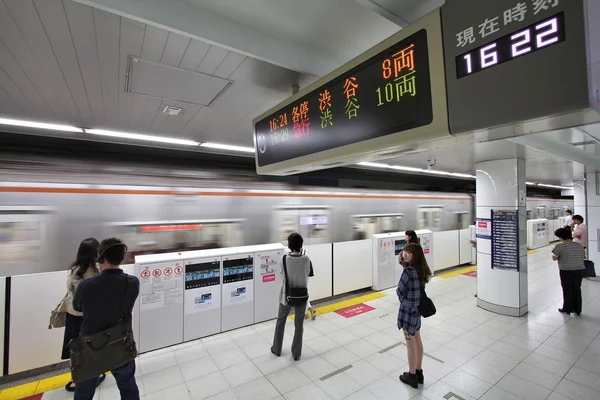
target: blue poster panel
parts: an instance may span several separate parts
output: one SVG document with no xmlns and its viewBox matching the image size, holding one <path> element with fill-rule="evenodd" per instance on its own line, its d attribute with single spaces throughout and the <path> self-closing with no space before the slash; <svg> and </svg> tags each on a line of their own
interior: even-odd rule
<svg viewBox="0 0 600 400">
<path fill-rule="evenodd" d="M 491 214 L 492 224 L 492 268 L 519 270 L 519 242 L 518 211 L 514 210 L 492 210 Z"/>
</svg>

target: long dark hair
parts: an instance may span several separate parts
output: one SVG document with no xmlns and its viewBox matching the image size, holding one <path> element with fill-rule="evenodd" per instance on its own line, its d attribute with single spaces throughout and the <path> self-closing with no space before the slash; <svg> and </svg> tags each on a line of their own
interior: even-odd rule
<svg viewBox="0 0 600 400">
<path fill-rule="evenodd" d="M 407 230 L 405 233 L 405 235 L 410 237 L 409 243 L 415 243 L 419 244 L 420 242 L 420 241 L 415 231 L 413 230 Z"/>
<path fill-rule="evenodd" d="M 76 260 L 70 264 L 71 274 L 75 273 L 82 279 L 88 268 L 95 268 L 98 254 L 99 242 L 94 238 L 87 238 L 80 243 L 77 253 Z"/>
<path fill-rule="evenodd" d="M 412 254 L 412 258 L 410 262 L 410 266 L 416 269 L 420 281 L 427 283 L 432 275 L 431 271 L 428 265 L 422 248 L 419 244 L 415 243 L 408 243 L 403 250 L 407 252 Z"/>
</svg>

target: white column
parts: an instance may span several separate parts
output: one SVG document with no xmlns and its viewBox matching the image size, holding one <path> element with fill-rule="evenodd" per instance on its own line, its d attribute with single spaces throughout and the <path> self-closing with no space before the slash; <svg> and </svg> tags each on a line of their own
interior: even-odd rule
<svg viewBox="0 0 600 400">
<path fill-rule="evenodd" d="M 584 222 L 587 226 L 588 230 L 588 258 L 593 261 L 596 267 L 596 271 L 600 271 L 600 251 L 599 244 L 600 222 L 600 173 L 591 172 L 586 174 L 587 202 L 587 217 Z"/>
<path fill-rule="evenodd" d="M 573 215 L 580 215 L 586 219 L 586 185 L 584 180 L 573 180 L 574 198 L 574 204 Z"/>
<path fill-rule="evenodd" d="M 475 165 L 476 171 L 476 213 L 478 219 L 490 219 L 492 211 L 509 210 L 518 211 L 519 231 L 517 241 L 519 264 L 519 270 L 503 269 L 492 265 L 492 240 L 477 238 L 478 307 L 500 314 L 514 316 L 522 316 L 528 312 L 527 259 L 526 177 L 525 172 L 525 160 L 517 158 L 508 159 L 480 162 Z"/>
</svg>

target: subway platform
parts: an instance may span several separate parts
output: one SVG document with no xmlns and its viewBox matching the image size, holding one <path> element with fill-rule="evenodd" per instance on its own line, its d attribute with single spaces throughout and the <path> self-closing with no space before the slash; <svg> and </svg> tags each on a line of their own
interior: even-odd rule
<svg viewBox="0 0 600 400">
<path fill-rule="evenodd" d="M 270 353 L 274 320 L 141 355 L 137 361 L 137 379 L 143 400 L 281 400 L 341 400 L 382 400 L 386 399 L 469 400 L 533 400 L 600 400 L 600 283 L 583 279 L 584 310 L 580 317 L 563 315 L 557 311 L 562 301 L 557 265 L 551 259 L 551 246 L 528 252 L 529 314 L 520 318 L 500 316 L 478 308 L 474 297 L 477 288 L 476 267 L 463 268 L 436 276 L 426 288 L 439 310 L 435 316 L 422 320 L 422 333 L 425 350 L 424 366 L 425 382 L 417 391 L 401 383 L 397 376 L 408 369 L 403 335 L 396 328 L 397 300 L 394 289 L 361 296 L 319 307 L 316 320 L 306 320 L 302 360 L 294 362 L 289 351 L 294 323 L 288 321 L 283 355 L 278 358 Z M 8 383 L 0 392 L 0 399 L 65 400 L 73 397 L 63 387 L 69 380 L 69 373 L 57 373 L 40 380 Z M 114 379 L 109 375 L 97 392 L 95 399 L 110 400 L 120 398 Z"/>
</svg>

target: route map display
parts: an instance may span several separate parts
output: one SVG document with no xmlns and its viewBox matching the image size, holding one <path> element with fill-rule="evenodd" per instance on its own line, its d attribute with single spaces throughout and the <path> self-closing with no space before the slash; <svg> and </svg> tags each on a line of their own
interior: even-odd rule
<svg viewBox="0 0 600 400">
<path fill-rule="evenodd" d="M 255 128 L 256 154 L 259 166 L 263 166 L 407 130 L 430 124 L 433 120 L 432 98 L 428 54 L 427 31 L 422 29 L 375 56 L 256 123 Z"/>
</svg>

